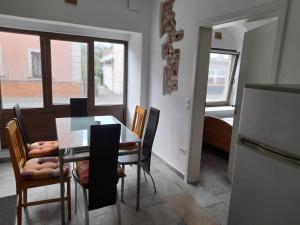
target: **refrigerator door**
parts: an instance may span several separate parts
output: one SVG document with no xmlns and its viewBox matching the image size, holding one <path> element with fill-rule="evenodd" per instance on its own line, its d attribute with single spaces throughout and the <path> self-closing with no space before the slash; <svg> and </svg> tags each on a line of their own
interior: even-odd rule
<svg viewBox="0 0 300 225">
<path fill-rule="evenodd" d="M 236 157 L 235 170 L 232 186 L 232 190 L 228 221 L 228 225 L 300 225 L 300 212 L 299 208 L 300 198 L 300 162 L 295 159 L 291 159 L 283 155 L 279 155 L 264 149 L 255 144 L 251 144 L 244 142 L 238 144 L 238 149 Z"/>
<path fill-rule="evenodd" d="M 292 154 L 300 156 L 300 95 L 299 90 L 286 88 L 270 87 L 265 89 L 250 87 L 245 87 L 241 116 L 239 131 L 239 135 L 241 135 L 260 142 L 271 145 L 284 150 Z"/>
</svg>

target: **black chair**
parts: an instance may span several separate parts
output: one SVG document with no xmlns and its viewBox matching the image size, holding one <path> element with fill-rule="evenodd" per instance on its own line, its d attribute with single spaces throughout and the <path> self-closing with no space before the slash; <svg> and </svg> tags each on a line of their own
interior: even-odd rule
<svg viewBox="0 0 300 225">
<path fill-rule="evenodd" d="M 118 165 L 118 155 L 121 124 L 114 124 L 110 125 L 91 125 L 90 144 L 90 156 L 89 160 L 76 162 L 76 169 L 73 169 L 72 173 L 76 181 L 75 189 L 77 189 L 77 182 L 82 186 L 85 208 L 85 224 L 88 225 L 89 221 L 88 211 L 108 206 L 117 204 L 118 212 L 118 224 L 121 223 L 119 202 L 117 200 L 117 183 L 119 179 L 125 176 L 124 172 L 122 170 Z M 87 189 L 88 191 L 88 197 L 87 194 Z"/>
<path fill-rule="evenodd" d="M 81 117 L 88 116 L 88 99 L 86 98 L 71 98 L 70 101 L 71 117 Z"/>
<path fill-rule="evenodd" d="M 157 109 L 150 107 L 149 115 L 147 124 L 143 139 L 141 159 L 143 171 L 144 171 L 145 179 L 147 181 L 146 177 L 146 173 L 149 175 L 152 181 L 155 193 L 156 193 L 156 188 L 154 180 L 150 172 L 151 164 L 151 162 L 152 148 L 156 132 L 159 120 L 160 111 Z M 128 165 L 138 164 L 138 155 L 136 154 L 130 154 L 132 155 L 127 155 L 119 156 L 118 160 L 120 165 L 122 166 L 123 171 L 125 171 L 125 166 Z M 123 202 L 124 184 L 124 178 L 122 178 L 121 189 L 121 199 Z"/>
<path fill-rule="evenodd" d="M 28 132 L 24 122 L 20 108 L 18 104 L 16 104 L 13 108 L 14 113 L 17 120 L 17 122 L 21 135 L 23 143 L 26 149 L 26 156 L 29 158 L 50 157 L 48 156 L 58 156 L 59 151 L 58 148 L 58 142 L 57 140 L 45 141 L 39 141 L 32 143 L 29 138 Z"/>
<path fill-rule="evenodd" d="M 28 150 L 28 145 L 30 142 L 28 134 L 27 129 L 23 120 L 23 119 L 19 105 L 20 104 L 16 104 L 13 108 L 14 113 L 17 120 L 17 122 L 21 135 L 23 142 L 26 147 L 26 150 Z"/>
</svg>

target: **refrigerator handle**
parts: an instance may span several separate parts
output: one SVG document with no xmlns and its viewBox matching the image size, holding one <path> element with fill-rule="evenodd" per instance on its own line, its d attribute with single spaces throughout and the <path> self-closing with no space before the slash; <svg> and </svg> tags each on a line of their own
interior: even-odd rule
<svg viewBox="0 0 300 225">
<path fill-rule="evenodd" d="M 260 143 L 256 141 L 246 137 L 240 135 L 238 143 L 243 146 L 244 146 L 249 150 L 250 150 L 254 151 L 258 153 L 277 160 L 290 165 L 300 168 L 300 157 L 287 152 L 281 149 L 262 143 Z"/>
</svg>

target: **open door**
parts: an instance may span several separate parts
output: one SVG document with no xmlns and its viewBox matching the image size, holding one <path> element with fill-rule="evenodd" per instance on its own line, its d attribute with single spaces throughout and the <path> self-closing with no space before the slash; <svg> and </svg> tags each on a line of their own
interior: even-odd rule
<svg viewBox="0 0 300 225">
<path fill-rule="evenodd" d="M 272 70 L 273 56 L 277 26 L 277 19 L 270 22 L 259 27 L 249 31 L 244 34 L 244 37 L 242 53 L 240 69 L 237 92 L 235 113 L 233 127 L 230 151 L 229 163 L 228 168 L 228 178 L 232 180 L 234 165 L 235 156 L 238 137 L 238 132 L 240 116 L 240 111 L 242 102 L 243 92 L 245 84 L 249 83 L 266 84 L 274 84 L 276 79 L 276 74 L 272 74 Z"/>
</svg>

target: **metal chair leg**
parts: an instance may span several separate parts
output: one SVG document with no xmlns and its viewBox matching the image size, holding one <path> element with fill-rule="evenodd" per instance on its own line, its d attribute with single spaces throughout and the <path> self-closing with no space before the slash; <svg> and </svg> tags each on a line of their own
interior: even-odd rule
<svg viewBox="0 0 300 225">
<path fill-rule="evenodd" d="M 124 178 L 125 177 L 121 178 L 121 202 L 124 202 Z M 122 165 L 122 168 L 125 173 L 125 165 Z"/>
<path fill-rule="evenodd" d="M 155 193 L 157 193 L 156 186 L 153 178 L 151 174 L 149 173 L 151 172 L 147 172 L 147 173 L 150 177 L 152 181 Z"/>
<path fill-rule="evenodd" d="M 75 199 L 75 213 L 77 213 L 77 182 L 74 178 L 75 188 L 74 192 L 76 193 L 74 193 Z"/>
<path fill-rule="evenodd" d="M 142 166 L 143 169 L 145 181 L 147 183 L 146 173 L 143 167 Z"/>
<path fill-rule="evenodd" d="M 120 204 L 119 198 L 118 195 L 118 190 L 117 193 L 117 213 L 118 221 L 118 225 L 122 225 L 121 218 L 121 208 L 119 207 L 121 207 Z"/>
<path fill-rule="evenodd" d="M 89 220 L 88 205 L 87 196 L 87 192 L 85 188 L 83 188 L 84 205 L 85 215 L 85 225 L 89 225 Z"/>
</svg>

